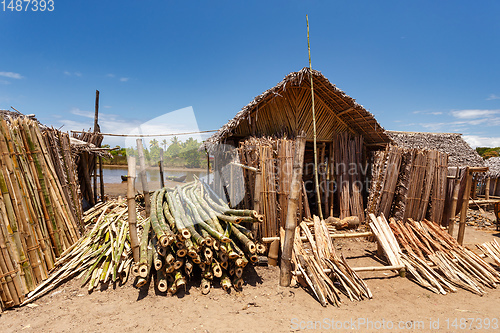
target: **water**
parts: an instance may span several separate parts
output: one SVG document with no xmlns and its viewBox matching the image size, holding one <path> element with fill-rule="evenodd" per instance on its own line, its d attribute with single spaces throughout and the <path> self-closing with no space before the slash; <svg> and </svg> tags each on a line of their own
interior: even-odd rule
<svg viewBox="0 0 500 333">
<path fill-rule="evenodd" d="M 104 183 L 122 183 L 121 175 L 127 176 L 128 172 L 127 168 L 118 167 L 110 166 L 103 166 L 103 179 Z M 179 177 L 187 174 L 186 182 L 194 180 L 194 175 L 202 179 L 206 177 L 206 171 L 194 171 L 187 169 L 185 170 L 177 170 L 173 171 L 169 170 L 164 170 L 164 177 L 168 176 Z M 159 173 L 159 169 L 147 169 L 146 171 L 148 182 L 159 182 L 160 177 Z"/>
</svg>

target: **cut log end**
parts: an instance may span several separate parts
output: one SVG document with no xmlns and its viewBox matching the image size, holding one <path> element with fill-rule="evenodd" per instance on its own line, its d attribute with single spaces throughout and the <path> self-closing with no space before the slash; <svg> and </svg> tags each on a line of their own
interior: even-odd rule
<svg viewBox="0 0 500 333">
<path fill-rule="evenodd" d="M 206 279 L 202 279 L 200 287 L 201 291 L 201 292 L 203 295 L 207 295 L 210 291 L 211 283 L 210 285 L 210 280 Z"/>
<path fill-rule="evenodd" d="M 158 286 L 157 286 L 159 291 L 162 292 L 166 292 L 168 289 L 167 281 L 165 280 L 161 280 L 158 282 Z"/>
</svg>

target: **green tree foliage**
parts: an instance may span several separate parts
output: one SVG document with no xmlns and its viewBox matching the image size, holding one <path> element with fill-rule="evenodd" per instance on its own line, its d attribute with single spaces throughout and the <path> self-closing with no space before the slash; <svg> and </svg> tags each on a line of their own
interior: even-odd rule
<svg viewBox="0 0 500 333">
<path fill-rule="evenodd" d="M 178 137 L 173 137 L 170 144 L 166 150 L 164 156 L 165 165 L 171 167 L 182 167 L 195 168 L 206 167 L 206 153 L 197 151 L 202 143 L 191 137 L 184 142 L 180 141 Z M 123 148 L 116 146 L 111 152 L 113 159 L 105 160 L 105 164 L 116 165 L 127 165 L 127 156 L 138 156 L 137 149 L 135 148 Z M 160 142 L 154 139 L 149 142 L 149 149 L 145 147 L 144 152 L 146 163 L 151 166 L 156 166 L 159 161 L 159 156 L 160 146 L 166 146 L 167 142 L 165 139 Z M 105 147 L 110 148 L 109 145 L 102 145 Z"/>
<path fill-rule="evenodd" d="M 487 159 L 491 157 L 495 157 L 500 156 L 500 147 L 491 148 L 487 147 L 477 147 L 476 150 L 480 156 L 484 158 L 485 159 Z"/>
</svg>

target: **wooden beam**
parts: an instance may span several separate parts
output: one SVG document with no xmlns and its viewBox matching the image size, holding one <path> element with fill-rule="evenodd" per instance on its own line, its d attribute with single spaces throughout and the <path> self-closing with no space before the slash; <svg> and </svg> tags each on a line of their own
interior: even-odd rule
<svg viewBox="0 0 500 333">
<path fill-rule="evenodd" d="M 466 218 L 469 205 L 467 204 L 469 199 L 471 189 L 472 179 L 472 172 L 471 172 L 469 167 L 467 167 L 465 177 L 466 175 L 466 183 L 464 192 L 463 197 L 462 210 L 461 208 L 459 227 L 457 238 L 457 242 L 461 245 L 463 245 L 466 223 Z"/>
</svg>

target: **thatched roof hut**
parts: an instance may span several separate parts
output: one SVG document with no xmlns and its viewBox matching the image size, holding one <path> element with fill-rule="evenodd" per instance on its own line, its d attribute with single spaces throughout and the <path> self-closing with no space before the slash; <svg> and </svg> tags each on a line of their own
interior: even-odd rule
<svg viewBox="0 0 500 333">
<path fill-rule="evenodd" d="M 307 140 L 313 140 L 313 131 L 310 78 L 312 74 L 315 99 L 315 107 L 318 141 L 331 141 L 337 133 L 346 132 L 363 136 L 364 141 L 367 146 L 383 146 L 391 141 L 372 114 L 332 83 L 318 71 L 304 68 L 302 70 L 288 74 L 282 81 L 272 88 L 267 90 L 253 100 L 239 111 L 236 116 L 221 128 L 206 141 L 207 148 L 220 143 L 236 143 L 249 136 L 278 135 L 288 135 L 293 137 L 303 130 L 305 131 Z"/>
<path fill-rule="evenodd" d="M 488 177 L 492 178 L 492 179 L 496 178 L 500 178 L 500 157 L 491 157 L 485 161 L 485 167 L 486 165 L 489 169 L 486 175 Z"/>
<path fill-rule="evenodd" d="M 406 148 L 433 149 L 449 154 L 448 166 L 453 167 L 463 167 L 467 166 L 476 167 L 480 167 L 484 166 L 484 161 L 478 153 L 463 139 L 461 134 L 455 133 L 435 133 L 413 132 L 390 131 L 386 131 L 386 133 L 398 146 Z"/>
</svg>

